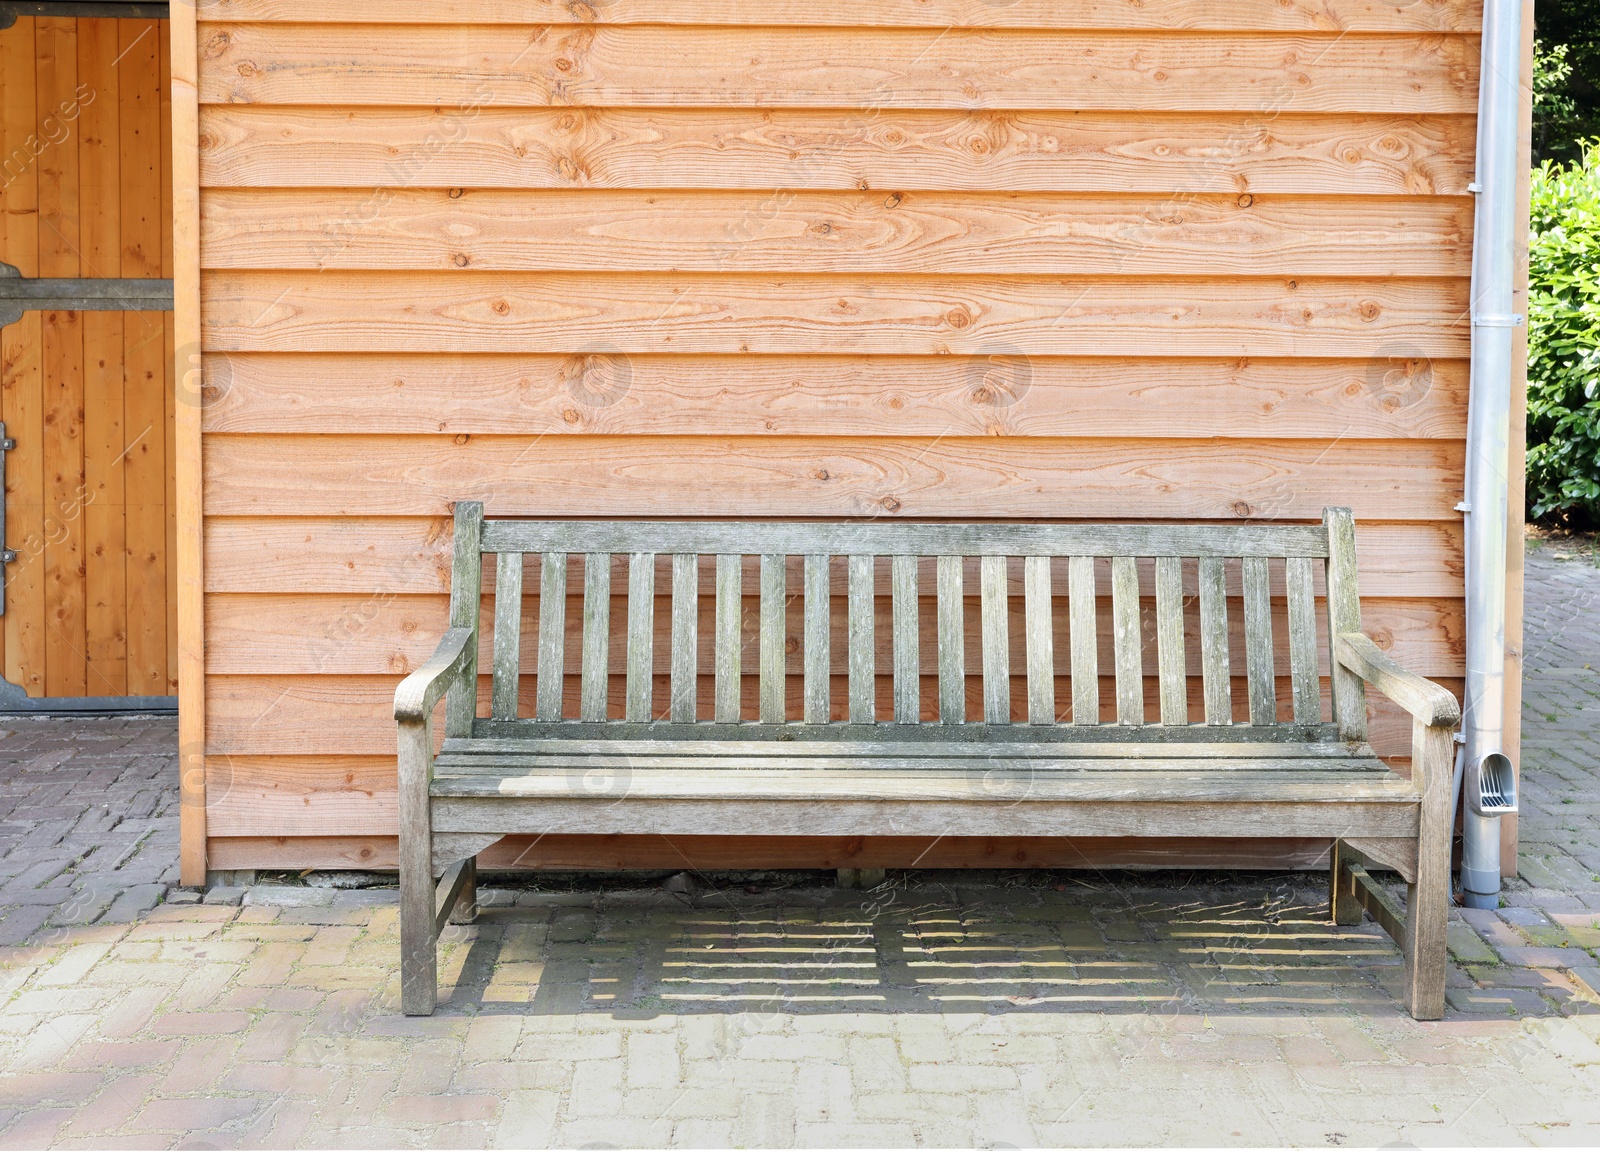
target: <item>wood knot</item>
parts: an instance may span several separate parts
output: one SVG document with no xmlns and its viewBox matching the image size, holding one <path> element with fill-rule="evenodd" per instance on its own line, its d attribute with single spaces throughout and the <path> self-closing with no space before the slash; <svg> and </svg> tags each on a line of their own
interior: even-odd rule
<svg viewBox="0 0 1600 1151">
<path fill-rule="evenodd" d="M 509 314 L 511 310 L 509 303 L 503 299 L 494 301 L 491 306 L 493 311 L 498 315 L 505 316 Z"/>
<path fill-rule="evenodd" d="M 1246 518 L 1250 516 L 1252 511 L 1251 506 L 1245 501 L 1241 500 L 1236 502 L 1232 505 L 1232 509 L 1236 515 L 1242 518 Z"/>
<path fill-rule="evenodd" d="M 1253 195 L 1247 193 L 1240 195 L 1237 199 L 1238 208 L 1245 209 L 1252 207 L 1254 202 Z"/>
<path fill-rule="evenodd" d="M 892 513 L 897 512 L 901 509 L 901 502 L 896 498 L 891 495 L 883 497 L 880 503 L 886 510 Z"/>
</svg>

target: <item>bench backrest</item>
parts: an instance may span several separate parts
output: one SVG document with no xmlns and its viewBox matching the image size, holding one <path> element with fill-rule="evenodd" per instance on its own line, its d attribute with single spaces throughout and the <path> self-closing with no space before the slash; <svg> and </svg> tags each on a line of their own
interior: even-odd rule
<svg viewBox="0 0 1600 1151">
<path fill-rule="evenodd" d="M 537 553 L 540 589 L 534 721 L 608 723 L 613 557 L 628 557 L 624 722 L 691 723 L 699 716 L 701 571 L 714 572 L 715 599 L 711 721 L 786 723 L 788 558 L 801 556 L 803 723 L 830 724 L 835 572 L 842 567 L 848 698 L 836 723 L 909 725 L 922 722 L 919 560 L 931 561 L 936 605 L 937 724 L 967 723 L 965 614 L 968 570 L 976 571 L 984 724 L 1013 723 L 1010 565 L 1020 564 L 1027 724 L 1101 725 L 1096 566 L 1109 567 L 1115 722 L 1123 728 L 1190 726 L 1185 618 L 1184 561 L 1196 576 L 1204 724 L 1233 725 L 1227 564 L 1239 565 L 1249 727 L 1312 730 L 1322 724 L 1317 620 L 1316 577 L 1322 568 L 1328 615 L 1326 636 L 1360 629 L 1353 519 L 1349 509 L 1326 509 L 1322 524 L 1222 525 L 627 522 L 484 520 L 481 504 L 463 502 L 456 507 L 451 627 L 478 627 L 483 553 L 496 554 L 491 718 L 519 719 L 524 558 Z M 584 556 L 577 716 L 564 716 L 569 556 Z M 758 557 L 757 715 L 742 714 L 745 557 Z M 1330 659 L 1334 721 L 1340 738 L 1365 739 L 1365 702 L 1361 683 Z M 656 560 L 670 556 L 669 690 L 664 709 L 655 701 Z M 1272 592 L 1274 564 L 1282 564 L 1292 718 L 1279 725 Z M 1154 575 L 1154 651 L 1160 719 L 1147 722 L 1139 563 Z M 1071 699 L 1057 700 L 1056 619 L 1067 612 Z M 450 700 L 446 729 L 453 735 L 470 735 L 478 702 L 463 689 Z M 875 633 L 876 577 L 887 569 L 891 634 L 883 645 Z M 880 649 L 892 673 L 892 714 L 876 713 Z"/>
</svg>

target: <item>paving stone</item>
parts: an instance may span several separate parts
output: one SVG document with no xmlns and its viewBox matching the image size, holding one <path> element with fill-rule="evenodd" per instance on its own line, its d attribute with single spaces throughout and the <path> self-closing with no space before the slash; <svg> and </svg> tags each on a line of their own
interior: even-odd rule
<svg viewBox="0 0 1600 1151">
<path fill-rule="evenodd" d="M 1417 1026 L 1399 1008 L 1399 951 L 1374 925 L 1330 929 L 1319 875 L 1070 875 L 1058 893 L 1044 877 L 932 874 L 893 887 L 894 900 L 804 883 L 754 894 L 706 887 L 686 902 L 650 882 L 535 891 L 501 879 L 483 891 L 484 920 L 445 933 L 440 1014 L 420 1020 L 398 1014 L 396 890 L 256 884 L 252 875 L 196 899 L 176 884 L 176 772 L 171 720 L 6 721 L 0 740 L 0 910 L 0 1001 L 0 1068 L 30 1057 L 52 1063 L 0 1077 L 0 1146 L 334 1146 L 739 1145 L 1334 1144 L 1596 1141 L 1600 1113 L 1600 883 L 1600 691 L 1600 570 L 1529 556 L 1523 841 L 1530 865 L 1497 911 L 1452 914 L 1447 1019 Z"/>
</svg>

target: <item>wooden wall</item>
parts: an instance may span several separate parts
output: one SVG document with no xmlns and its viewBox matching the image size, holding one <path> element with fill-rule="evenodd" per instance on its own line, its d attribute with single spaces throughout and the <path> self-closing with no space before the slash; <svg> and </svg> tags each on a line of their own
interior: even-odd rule
<svg viewBox="0 0 1600 1151">
<path fill-rule="evenodd" d="M 1402 661 L 1459 689 L 1463 658 L 1459 515 L 1463 460 L 1478 5 L 1470 0 L 1174 0 L 1156 5 L 1086 0 L 611 0 L 391 0 L 217 0 L 198 9 L 199 219 L 204 366 L 205 810 L 212 867 L 384 861 L 394 824 L 392 690 L 443 630 L 448 514 L 455 499 L 485 499 L 490 515 L 1317 519 L 1324 504 L 1355 507 L 1367 625 Z M 1404 726 L 1378 709 L 1380 750 L 1404 753 Z"/>
<path fill-rule="evenodd" d="M 0 634 L 5 677 L 34 696 L 170 696 L 176 692 L 175 569 L 168 562 L 174 525 L 171 514 L 176 458 L 169 431 L 173 417 L 173 336 L 170 313 L 32 311 L 4 329 L 0 416 L 17 445 L 6 460 L 7 542 L 19 555 L 6 569 L 6 609 Z M 29 277 L 164 278 L 172 276 L 170 128 L 167 21 L 21 17 L 0 38 L 0 256 Z"/>
</svg>

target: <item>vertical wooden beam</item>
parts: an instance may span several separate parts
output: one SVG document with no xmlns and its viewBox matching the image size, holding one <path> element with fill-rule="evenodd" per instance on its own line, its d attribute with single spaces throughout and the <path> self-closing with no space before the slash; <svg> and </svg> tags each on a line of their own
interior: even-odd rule
<svg viewBox="0 0 1600 1151">
<path fill-rule="evenodd" d="M 805 555 L 803 564 L 803 718 L 807 724 L 825 724 L 829 722 L 831 709 L 830 686 L 831 673 L 829 632 L 831 611 L 830 578 L 831 557 L 827 555 Z"/>
<path fill-rule="evenodd" d="M 1155 559 L 1157 626 L 1158 672 L 1161 723 L 1166 726 L 1186 726 L 1188 722 L 1187 677 L 1183 614 L 1182 559 L 1164 555 Z"/>
<path fill-rule="evenodd" d="M 80 696 L 85 693 L 87 672 L 84 571 L 83 497 L 83 414 L 84 406 L 83 313 L 51 310 L 43 316 L 43 339 L 45 520 L 44 573 L 46 603 L 45 690 L 49 696 Z M 47 277 L 76 277 L 93 273 L 83 268 L 78 126 L 67 111 L 78 107 L 78 37 L 75 17 L 39 17 L 37 25 L 37 107 L 40 139 L 54 141 L 39 152 L 39 275 Z"/>
<path fill-rule="evenodd" d="M 980 584 L 981 662 L 984 702 L 984 723 L 992 725 L 1008 724 L 1011 720 L 1009 621 L 1007 585 L 1007 559 L 1003 556 L 985 555 L 980 558 Z"/>
<path fill-rule="evenodd" d="M 115 312 L 84 313 L 84 471 L 83 488 L 86 692 L 90 695 L 123 695 L 127 689 L 124 460 L 126 453 L 124 410 L 124 314 Z M 82 263 L 87 277 L 121 276 L 118 74 L 118 20 L 82 18 L 79 22 L 79 97 L 78 138 L 82 208 Z"/>
<path fill-rule="evenodd" d="M 166 527 L 167 695 L 177 693 L 179 652 L 177 617 L 178 596 L 176 491 L 177 485 L 177 446 L 171 434 L 176 411 L 178 387 L 173 365 L 177 349 L 172 312 L 162 312 L 160 318 L 162 345 L 162 380 L 166 406 L 168 435 L 166 449 L 167 488 L 163 519 Z M 161 278 L 172 279 L 172 150 L 171 49 L 169 20 L 154 20 L 152 24 L 157 43 L 160 139 L 159 167 L 160 174 Z"/>
<path fill-rule="evenodd" d="M 1081 726 L 1097 725 L 1099 721 L 1098 643 L 1096 613 L 1096 576 L 1093 557 L 1074 556 L 1069 559 L 1069 634 L 1072 694 L 1072 723 Z"/>
<path fill-rule="evenodd" d="M 762 723 L 784 723 L 787 717 L 786 692 L 787 603 L 786 574 L 787 556 L 767 553 L 760 558 L 759 612 L 759 718 Z"/>
<path fill-rule="evenodd" d="M 179 654 L 178 665 L 180 784 L 181 792 L 180 859 L 181 878 L 187 885 L 204 883 L 206 862 L 205 769 L 204 599 L 202 537 L 201 411 L 196 403 L 174 405 L 174 443 L 176 450 L 176 544 Z M 201 337 L 199 302 L 199 215 L 196 8 L 187 4 L 172 5 L 170 23 L 172 102 L 172 235 L 174 295 L 173 331 L 176 349 L 173 367 L 176 386 L 191 396 L 200 395 Z"/>
<path fill-rule="evenodd" d="M 1024 602 L 1028 695 L 1028 723 L 1039 725 L 1055 724 L 1055 663 L 1054 659 L 1051 558 L 1047 556 L 1030 556 L 1024 560 Z"/>
<path fill-rule="evenodd" d="M 1329 620 L 1329 641 L 1331 646 L 1339 634 L 1361 630 L 1353 513 L 1347 508 L 1327 508 L 1323 517 L 1328 536 L 1329 553 L 1326 572 L 1326 604 Z M 1334 719 L 1343 740 L 1365 740 L 1367 732 L 1365 686 L 1359 676 L 1340 665 L 1337 659 L 1330 659 L 1331 683 Z"/>
<path fill-rule="evenodd" d="M 550 721 L 562 719 L 568 563 L 567 552 L 548 552 L 541 555 L 540 592 L 540 616 L 535 711 L 536 719 Z"/>
<path fill-rule="evenodd" d="M 891 560 L 891 602 L 894 722 L 904 724 L 914 724 L 920 721 L 920 662 L 917 590 L 917 556 L 896 555 Z"/>
<path fill-rule="evenodd" d="M 848 721 L 853 724 L 870 724 L 876 722 L 876 663 L 874 613 L 875 603 L 874 573 L 875 557 L 868 555 L 852 555 L 848 557 L 847 612 L 848 625 L 847 642 L 849 685 Z"/>
<path fill-rule="evenodd" d="M 1200 559 L 1198 566 L 1203 692 L 1206 725 L 1227 725 L 1232 723 L 1231 674 L 1227 617 L 1225 566 L 1222 558 L 1208 557 Z"/>
<path fill-rule="evenodd" d="M 716 559 L 714 667 L 714 721 L 720 723 L 737 723 L 740 718 L 740 698 L 742 682 L 742 643 L 743 621 L 742 586 L 742 555 L 718 555 Z"/>
<path fill-rule="evenodd" d="M 6 677 L 34 697 L 43 695 L 45 618 L 43 567 L 44 515 L 42 337 L 42 314 L 33 310 L 0 331 L 0 410 L 17 447 L 7 457 L 7 545 L 19 554 L 6 573 L 6 610 L 3 620 Z M 38 168 L 25 144 L 38 128 L 36 73 L 36 19 L 23 16 L 0 36 L 0 87 L 5 95 L 0 106 L 0 139 L 7 162 L 0 185 L 0 233 L 7 259 L 26 277 L 39 275 Z M 27 162 L 8 160 L 20 148 Z"/>
<path fill-rule="evenodd" d="M 699 558 L 695 553 L 681 553 L 673 556 L 672 612 L 671 619 L 669 720 L 676 723 L 693 723 L 697 714 Z"/>
<path fill-rule="evenodd" d="M 166 346 L 167 318 L 159 313 L 124 313 L 124 426 L 129 448 L 124 462 L 128 681 L 132 694 L 161 695 L 170 691 L 169 589 L 175 557 L 167 541 L 173 506 L 167 494 L 169 460 L 177 451 L 172 429 L 177 419 L 177 395 L 186 407 L 197 408 L 201 397 L 198 374 L 190 387 L 171 387 L 172 372 Z M 161 144 L 159 35 L 151 22 L 117 20 L 118 35 L 119 203 L 122 277 L 151 278 L 162 275 L 163 222 Z"/>
<path fill-rule="evenodd" d="M 582 641 L 580 667 L 580 719 L 587 722 L 602 722 L 608 718 L 611 574 L 612 556 L 606 553 L 586 553 L 584 563 L 585 580 L 584 586 Z"/>
<path fill-rule="evenodd" d="M 1113 640 L 1118 723 L 1127 726 L 1142 725 L 1144 720 L 1142 637 L 1137 562 L 1133 557 L 1117 556 L 1112 558 L 1113 626 Z"/>
<path fill-rule="evenodd" d="M 624 715 L 628 721 L 647 722 L 652 718 L 654 667 L 655 554 L 646 552 L 631 553 L 629 564 L 627 637 Z"/>
<path fill-rule="evenodd" d="M 1273 726 L 1276 721 L 1275 673 L 1268 560 L 1258 556 L 1242 558 L 1243 602 L 1246 637 L 1247 687 L 1250 723 L 1255 726 Z"/>
<path fill-rule="evenodd" d="M 501 552 L 495 558 L 496 579 L 493 626 L 493 658 L 491 696 L 491 715 L 496 719 L 517 719 L 520 682 L 521 625 L 523 612 L 523 580 L 524 558 L 521 553 Z"/>
</svg>

